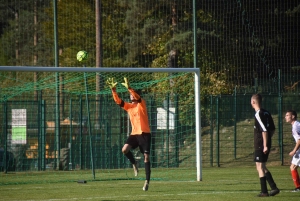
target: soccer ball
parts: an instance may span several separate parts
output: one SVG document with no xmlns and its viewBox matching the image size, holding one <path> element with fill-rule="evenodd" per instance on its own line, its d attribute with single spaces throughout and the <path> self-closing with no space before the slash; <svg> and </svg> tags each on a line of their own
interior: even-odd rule
<svg viewBox="0 0 300 201">
<path fill-rule="evenodd" d="M 77 55 L 77 60 L 79 61 L 83 61 L 87 59 L 88 57 L 88 53 L 86 51 L 82 50 L 78 52 Z"/>
</svg>

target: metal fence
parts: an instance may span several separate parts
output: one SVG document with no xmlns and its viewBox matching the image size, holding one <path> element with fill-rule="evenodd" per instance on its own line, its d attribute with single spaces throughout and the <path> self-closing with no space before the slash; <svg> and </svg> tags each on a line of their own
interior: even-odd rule
<svg viewBox="0 0 300 201">
<path fill-rule="evenodd" d="M 36 170 L 57 169 L 63 170 L 76 169 L 90 169 L 93 161 L 95 169 L 118 169 L 127 167 L 128 163 L 121 151 L 123 145 L 131 130 L 130 122 L 126 112 L 117 106 L 110 95 L 105 95 L 99 100 L 100 104 L 96 103 L 94 98 L 89 99 L 90 110 L 88 112 L 86 106 L 86 101 L 80 96 L 75 99 L 70 98 L 65 102 L 68 102 L 64 109 L 67 116 L 61 120 L 59 126 L 56 125 L 55 106 L 54 102 L 55 97 L 48 96 L 38 101 L 32 101 L 28 100 L 20 101 L 4 101 L 1 107 L 2 132 L 0 134 L 0 147 L 4 151 L 3 166 L 4 170 L 12 170 L 19 171 Z M 179 110 L 174 107 L 177 104 L 169 105 L 163 105 L 164 100 L 160 100 L 149 94 L 147 100 L 149 117 L 152 134 L 152 167 L 179 167 L 179 152 L 184 136 L 195 132 L 193 127 L 179 124 L 178 118 Z M 15 128 L 20 125 L 21 118 L 25 121 L 24 126 L 25 130 L 17 132 Z M 134 156 L 139 159 L 143 158 L 142 154 L 137 149 Z M 100 108 L 100 113 L 97 117 L 94 111 L 97 104 Z M 160 111 L 168 111 L 164 117 L 160 114 Z M 21 110 L 26 111 L 22 117 Z M 8 154 L 12 155 L 9 157 L 4 158 Z M 19 123 L 16 127 L 14 122 Z M 124 101 L 129 97 L 124 97 Z M 161 121 L 168 121 L 164 123 Z"/>
<path fill-rule="evenodd" d="M 212 166 L 229 166 L 238 163 L 242 165 L 251 165 L 253 162 L 253 136 L 254 116 L 255 112 L 251 106 L 250 102 L 252 94 L 235 94 L 231 95 L 223 95 L 206 97 L 205 111 L 202 114 L 207 122 L 203 122 L 203 126 L 202 137 L 202 147 L 204 156 L 203 163 Z M 299 111 L 300 107 L 297 103 L 299 99 L 299 94 L 272 95 L 268 94 L 263 94 L 263 107 L 271 112 L 276 126 L 276 131 L 272 139 L 272 147 L 269 161 L 276 164 L 285 165 L 290 164 L 290 157 L 288 154 L 294 146 L 294 142 L 291 133 L 291 125 L 285 122 L 285 114 L 288 109 Z"/>
<path fill-rule="evenodd" d="M 0 147 L 2 151 L 2 171 L 19 171 L 57 169 L 63 170 L 78 169 L 90 169 L 92 160 L 96 169 L 120 169 L 130 165 L 121 152 L 121 148 L 130 132 L 130 123 L 126 113 L 113 103 L 110 95 L 101 97 L 100 104 L 95 104 L 95 100 L 90 99 L 90 117 L 91 127 L 89 127 L 85 102 L 82 98 L 69 98 L 65 107 L 68 117 L 62 120 L 59 127 L 60 132 L 56 133 L 55 110 L 55 105 L 51 103 L 50 96 L 37 101 L 6 101 L 1 106 L 1 119 L 2 123 L 0 137 Z M 201 109 L 202 115 L 202 161 L 204 167 L 217 166 L 230 166 L 234 164 L 245 165 L 253 165 L 253 126 L 254 112 L 250 104 L 251 94 L 232 94 L 234 95 L 210 96 L 205 97 Z M 195 125 L 183 125 L 179 120 L 182 112 L 178 106 L 180 98 L 167 108 L 163 107 L 164 100 L 159 100 L 152 95 L 144 95 L 148 105 L 149 119 L 153 136 L 151 158 L 153 167 L 195 167 L 196 158 L 195 135 Z M 283 165 L 288 164 L 290 158 L 288 154 L 294 143 L 291 136 L 291 125 L 284 122 L 285 111 L 290 108 L 299 111 L 298 100 L 300 96 L 293 94 L 280 96 L 264 94 L 263 107 L 270 111 L 276 124 L 276 133 L 273 137 L 273 144 L 270 157 L 272 163 Z M 14 130 L 13 122 L 16 117 L 13 111 L 18 111 L 22 109 L 26 109 L 26 130 L 23 137 L 24 142 L 15 143 L 15 136 L 23 134 Z M 162 124 L 158 114 L 158 108 L 169 110 L 167 117 L 170 129 L 166 129 L 167 124 Z M 101 105 L 101 114 L 97 118 L 93 112 L 96 105 Z M 134 156 L 140 160 L 143 167 L 142 160 L 143 156 L 136 150 Z M 91 135 L 88 134 L 91 128 Z"/>
</svg>

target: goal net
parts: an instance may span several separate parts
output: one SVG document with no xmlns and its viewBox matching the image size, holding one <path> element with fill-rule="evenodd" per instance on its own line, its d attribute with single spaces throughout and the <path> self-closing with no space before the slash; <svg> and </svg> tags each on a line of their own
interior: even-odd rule
<svg viewBox="0 0 300 201">
<path fill-rule="evenodd" d="M 78 67 L 74 68 L 36 67 L 9 67 L 0 67 L 0 78 L 2 82 L 1 97 L 1 111 L 2 131 L 0 137 L 1 170 L 7 173 L 11 171 L 16 172 L 14 176 L 7 174 L 2 174 L 0 183 L 54 182 L 61 181 L 88 180 L 145 179 L 144 158 L 139 149 L 133 150 L 134 155 L 138 162 L 140 172 L 138 177 L 134 177 L 132 166 L 125 156 L 121 152 L 122 147 L 131 131 L 131 125 L 127 113 L 114 103 L 111 90 L 106 84 L 107 78 L 113 78 L 118 83 L 117 88 L 118 95 L 125 101 L 129 102 L 129 94 L 126 88 L 121 84 L 126 76 L 132 88 L 141 92 L 141 96 L 146 101 L 152 137 L 151 148 L 151 180 L 201 180 L 202 174 L 201 168 L 200 127 L 200 96 L 199 88 L 200 84 L 199 69 L 193 68 L 92 68 Z M 41 173 L 45 175 L 42 180 L 37 176 Z"/>
</svg>

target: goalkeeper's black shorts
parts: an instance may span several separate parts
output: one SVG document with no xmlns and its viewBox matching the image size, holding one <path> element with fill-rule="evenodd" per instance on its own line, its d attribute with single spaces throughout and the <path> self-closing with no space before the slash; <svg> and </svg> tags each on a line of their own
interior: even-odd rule
<svg viewBox="0 0 300 201">
<path fill-rule="evenodd" d="M 142 154 L 147 153 L 145 154 L 150 154 L 151 140 L 151 134 L 149 133 L 143 133 L 140 135 L 130 135 L 125 143 L 128 144 L 134 149 L 138 147 L 139 147 L 140 150 Z"/>
</svg>

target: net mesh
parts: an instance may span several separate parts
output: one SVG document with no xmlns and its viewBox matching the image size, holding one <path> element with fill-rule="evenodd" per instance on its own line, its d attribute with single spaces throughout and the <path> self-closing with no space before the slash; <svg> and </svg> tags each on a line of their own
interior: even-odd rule
<svg viewBox="0 0 300 201">
<path fill-rule="evenodd" d="M 145 72 L 141 73 L 133 72 L 103 72 L 95 73 L 73 72 L 38 72 L 38 82 L 32 82 L 33 72 L 2 72 L 14 78 L 8 80 L 12 87 L 2 89 L 2 98 L 1 113 L 3 134 L 1 140 L 9 156 L 1 161 L 6 161 L 7 168 L 1 170 L 18 172 L 14 177 L 4 176 L 1 184 L 40 182 L 30 171 L 47 171 L 45 178 L 53 174 L 53 177 L 45 182 L 74 181 L 78 176 L 88 180 L 93 180 L 91 170 L 95 171 L 95 177 L 100 180 L 123 179 L 131 179 L 144 180 L 144 157 L 139 150 L 133 150 L 134 156 L 137 160 L 141 173 L 139 177 L 134 177 L 131 164 L 121 152 L 122 147 L 131 131 L 131 124 L 126 112 L 121 109 L 113 100 L 111 90 L 106 83 L 107 78 L 113 78 L 118 84 L 116 89 L 120 97 L 125 101 L 129 101 L 129 92 L 121 83 L 127 78 L 132 88 L 141 91 L 141 95 L 146 101 L 152 137 L 151 154 L 152 180 L 196 180 L 196 155 L 194 138 L 195 134 L 195 112 L 194 73 L 188 72 Z M 177 174 L 185 169 L 194 169 L 193 173 Z M 54 94 L 58 85 L 59 87 L 59 105 Z M 16 122 L 27 129 L 16 131 Z M 55 170 L 70 171 L 63 176 Z M 101 78 L 96 88 L 97 75 Z M 36 100 L 33 99 L 35 90 L 38 95 Z M 30 175 L 34 176 L 25 180 L 24 179 Z M 59 74 L 59 85 L 56 80 Z M 19 143 L 13 140 L 19 138 Z M 182 148 L 188 146 L 188 151 Z"/>
<path fill-rule="evenodd" d="M 98 95 L 110 94 L 111 92 L 110 88 L 106 85 L 106 81 L 110 78 L 113 78 L 115 82 L 118 82 L 117 89 L 120 92 L 124 92 L 127 90 L 120 83 L 124 83 L 124 77 L 131 81 L 130 82 L 131 87 L 137 90 L 142 90 L 150 92 L 154 92 L 159 89 L 168 90 L 174 92 L 180 92 L 180 85 L 185 85 L 187 89 L 193 87 L 188 80 L 192 78 L 190 74 L 186 73 L 130 73 L 110 72 L 92 73 L 88 72 L 84 73 L 72 72 L 73 73 L 59 72 L 58 73 L 52 72 L 9 72 L 1 71 L 0 76 L 3 80 L 3 86 L 1 90 L 2 95 L 1 100 L 7 100 L 12 98 L 21 94 L 33 95 L 35 91 L 44 91 L 48 93 L 54 93 L 56 88 L 60 85 L 60 92 L 63 93 L 76 96 L 81 94 Z M 33 81 L 35 75 L 38 77 L 37 81 Z M 56 76 L 58 76 L 60 80 L 56 81 Z"/>
</svg>

